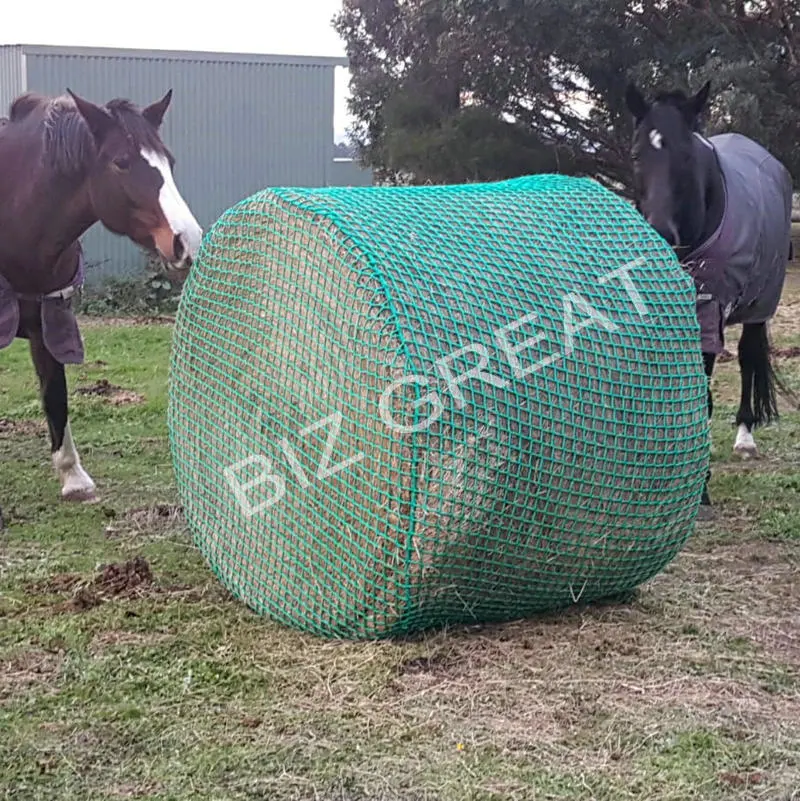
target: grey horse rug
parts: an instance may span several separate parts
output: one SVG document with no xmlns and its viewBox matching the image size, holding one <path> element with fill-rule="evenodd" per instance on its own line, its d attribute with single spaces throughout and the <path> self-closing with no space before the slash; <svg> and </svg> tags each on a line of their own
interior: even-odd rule
<svg viewBox="0 0 800 801">
<path fill-rule="evenodd" d="M 724 326 L 737 324 L 765 322 L 774 316 L 780 299 L 787 263 L 791 257 L 791 224 L 792 182 L 788 170 L 760 145 L 740 134 L 728 133 L 706 138 L 696 134 L 699 141 L 714 150 L 723 175 L 725 190 L 725 207 L 722 221 L 712 236 L 681 261 L 694 279 L 698 291 L 697 314 L 701 329 L 702 351 L 719 355 L 724 347 Z"/>
<path fill-rule="evenodd" d="M 84 360 L 84 351 L 82 339 L 72 305 L 72 297 L 75 291 L 82 286 L 85 274 L 85 265 L 82 251 L 79 250 L 76 271 L 69 285 L 55 292 L 36 296 L 18 295 L 7 280 L 0 273 L 0 350 L 8 346 L 19 333 L 19 300 L 41 301 L 41 320 L 44 344 L 55 360 L 62 364 L 82 364 Z"/>
</svg>

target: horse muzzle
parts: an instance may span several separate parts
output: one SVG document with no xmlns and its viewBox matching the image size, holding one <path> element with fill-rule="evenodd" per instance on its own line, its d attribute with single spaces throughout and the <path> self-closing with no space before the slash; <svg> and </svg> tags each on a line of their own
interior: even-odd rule
<svg viewBox="0 0 800 801">
<path fill-rule="evenodd" d="M 180 235 L 175 235 L 173 242 L 173 259 L 169 261 L 171 267 L 177 270 L 187 270 L 191 268 L 194 260 L 192 254 L 186 246 L 184 237 Z"/>
<path fill-rule="evenodd" d="M 152 237 L 156 250 L 161 258 L 167 263 L 172 271 L 185 272 L 190 269 L 196 258 L 202 238 L 202 231 L 198 226 L 187 232 L 174 233 L 168 226 L 164 226 L 153 232 Z"/>
</svg>

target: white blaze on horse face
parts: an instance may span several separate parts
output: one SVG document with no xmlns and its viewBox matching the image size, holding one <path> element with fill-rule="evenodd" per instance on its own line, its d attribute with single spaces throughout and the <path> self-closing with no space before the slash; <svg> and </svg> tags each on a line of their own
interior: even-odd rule
<svg viewBox="0 0 800 801">
<path fill-rule="evenodd" d="M 203 233 L 201 228 L 176 186 L 169 163 L 165 157 L 158 153 L 143 148 L 141 155 L 148 164 L 159 171 L 162 177 L 163 181 L 159 194 L 159 202 L 163 213 L 173 233 L 181 239 L 187 255 L 194 261 L 200 248 Z"/>
<path fill-rule="evenodd" d="M 82 466 L 71 433 L 70 423 L 66 423 L 62 447 L 53 453 L 53 464 L 59 476 L 62 486 L 62 498 L 66 500 L 83 501 L 93 500 L 95 496 L 95 484 Z"/>
<path fill-rule="evenodd" d="M 734 446 L 734 452 L 744 456 L 757 456 L 758 452 L 757 447 L 751 432 L 747 428 L 746 424 L 742 423 L 738 427 L 737 434 Z"/>
<path fill-rule="evenodd" d="M 661 149 L 663 145 L 663 138 L 660 132 L 656 129 L 651 129 L 649 133 L 649 140 L 652 147 L 657 150 Z"/>
</svg>

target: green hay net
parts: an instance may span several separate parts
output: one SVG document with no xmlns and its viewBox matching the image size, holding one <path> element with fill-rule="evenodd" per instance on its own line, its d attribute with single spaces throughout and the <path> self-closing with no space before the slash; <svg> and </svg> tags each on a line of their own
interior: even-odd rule
<svg viewBox="0 0 800 801">
<path fill-rule="evenodd" d="M 226 211 L 209 232 L 185 286 L 174 332 L 168 425 L 180 497 L 197 545 L 224 586 L 256 612 L 298 629 L 329 637 L 374 638 L 413 632 L 446 623 L 503 621 L 624 593 L 655 575 L 675 556 L 693 529 L 709 455 L 706 392 L 692 284 L 668 248 L 631 206 L 591 180 L 546 175 L 481 185 L 264 190 Z"/>
</svg>

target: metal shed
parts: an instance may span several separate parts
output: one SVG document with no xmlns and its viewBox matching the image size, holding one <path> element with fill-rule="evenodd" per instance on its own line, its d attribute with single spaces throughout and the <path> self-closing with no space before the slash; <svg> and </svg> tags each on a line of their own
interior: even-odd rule
<svg viewBox="0 0 800 801">
<path fill-rule="evenodd" d="M 371 173 L 353 164 L 334 163 L 334 68 L 347 66 L 346 58 L 24 45 L 5 45 L 0 47 L 0 113 L 5 115 L 11 100 L 26 90 L 54 96 L 63 93 L 67 87 L 98 104 L 115 97 L 126 97 L 143 106 L 173 88 L 173 100 L 164 122 L 163 137 L 177 159 L 176 182 L 205 230 L 226 208 L 262 188 L 273 186 L 317 186 L 371 183 Z M 87 285 L 113 277 L 134 277 L 144 264 L 143 254 L 126 240 L 113 235 L 97 224 L 82 238 L 89 266 Z"/>
</svg>

